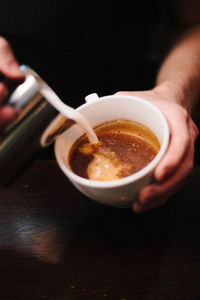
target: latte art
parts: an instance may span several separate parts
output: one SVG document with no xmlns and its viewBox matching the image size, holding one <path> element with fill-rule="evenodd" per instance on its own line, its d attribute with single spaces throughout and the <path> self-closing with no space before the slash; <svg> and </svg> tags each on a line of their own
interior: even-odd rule
<svg viewBox="0 0 200 300">
<path fill-rule="evenodd" d="M 120 179 L 121 178 L 130 175 L 133 171 L 133 167 L 131 163 L 130 162 L 122 161 L 114 151 L 111 151 L 111 148 L 105 146 L 104 142 L 99 142 L 98 144 L 94 144 L 92 145 L 87 143 L 83 145 L 83 146 L 79 148 L 80 153 L 87 155 L 93 155 L 93 157 L 92 161 L 88 164 L 87 171 L 87 177 L 92 180 L 105 181 Z M 102 141 L 102 137 L 101 135 L 101 139 Z"/>
<path fill-rule="evenodd" d="M 147 165 L 156 155 L 159 149 L 159 143 L 152 131 L 143 125 L 129 120 L 119 119 L 103 123 L 94 129 L 98 137 L 99 142 L 95 144 L 90 144 L 88 141 L 86 136 L 84 135 L 76 141 L 71 150 L 69 156 L 69 163 L 73 172 L 80 176 L 91 180 L 104 181 L 108 181 L 117 180 L 121 178 L 126 177 L 138 171 Z"/>
</svg>

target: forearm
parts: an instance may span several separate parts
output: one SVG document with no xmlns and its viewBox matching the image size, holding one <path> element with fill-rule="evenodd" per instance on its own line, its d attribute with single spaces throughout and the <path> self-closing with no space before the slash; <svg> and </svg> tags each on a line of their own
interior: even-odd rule
<svg viewBox="0 0 200 300">
<path fill-rule="evenodd" d="M 161 66 L 157 76 L 155 89 L 158 90 L 166 91 L 168 95 L 169 100 L 174 101 L 188 109 L 187 110 L 191 111 L 194 105 L 200 96 L 200 25 L 199 25 L 185 33 L 179 40 L 171 50 L 164 60 Z"/>
</svg>

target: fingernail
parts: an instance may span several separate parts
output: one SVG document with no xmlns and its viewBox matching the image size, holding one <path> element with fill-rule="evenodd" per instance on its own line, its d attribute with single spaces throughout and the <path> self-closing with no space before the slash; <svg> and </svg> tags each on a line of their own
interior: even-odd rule
<svg viewBox="0 0 200 300">
<path fill-rule="evenodd" d="M 15 59 L 9 66 L 10 71 L 14 73 L 14 75 L 20 76 L 24 76 L 24 73 L 20 70 L 20 66 L 19 65 L 17 61 L 16 63 Z"/>
</svg>

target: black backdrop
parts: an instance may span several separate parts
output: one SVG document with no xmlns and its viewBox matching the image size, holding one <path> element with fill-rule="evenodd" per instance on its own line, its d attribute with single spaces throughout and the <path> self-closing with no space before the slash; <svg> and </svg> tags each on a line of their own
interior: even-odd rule
<svg viewBox="0 0 200 300">
<path fill-rule="evenodd" d="M 74 107 L 81 105 L 84 101 L 84 97 L 89 94 L 95 92 L 101 96 L 110 94 L 122 90 L 144 90 L 153 87 L 156 73 L 168 45 L 168 32 L 175 29 L 175 15 L 173 14 L 171 1 L 159 0 L 148 1 L 118 0 L 49 0 L 8 0 L 1 3 L 0 32 L 10 43 L 20 63 L 25 63 L 37 71 L 66 103 Z M 196 163 L 199 163 L 199 151 L 196 151 Z M 200 144 L 199 139 L 197 143 L 197 150 Z M 199 120 L 195 121 L 199 127 Z M 48 157 L 46 151 L 44 157 Z"/>
<path fill-rule="evenodd" d="M 33 0 L 8 0 L 1 3 L 0 34 L 9 40 L 20 63 L 28 64 L 38 72 L 55 90 L 65 102 L 75 107 L 83 103 L 85 95 L 96 92 L 101 96 L 121 90 L 134 90 L 147 89 L 153 86 L 156 71 L 159 65 L 167 40 L 167 28 L 172 19 L 165 1 L 143 1 L 119 0 L 111 1 L 103 0 L 99 1 L 89 0 L 45 0 L 41 1 Z"/>
</svg>

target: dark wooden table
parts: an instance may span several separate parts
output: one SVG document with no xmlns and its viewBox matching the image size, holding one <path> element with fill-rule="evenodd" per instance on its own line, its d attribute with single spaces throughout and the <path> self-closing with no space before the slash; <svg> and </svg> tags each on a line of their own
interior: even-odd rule
<svg viewBox="0 0 200 300">
<path fill-rule="evenodd" d="M 200 168 L 195 168 L 194 172 L 182 189 L 173 196 L 164 207 L 139 215 L 133 213 L 131 209 L 118 209 L 101 205 L 80 194 L 64 176 L 54 161 L 35 161 L 9 187 L 0 189 L 0 299 L 5 300 L 31 299 L 66 300 L 114 299 L 118 300 L 147 299 L 200 299 L 200 199 L 199 195 L 200 179 Z"/>
</svg>

